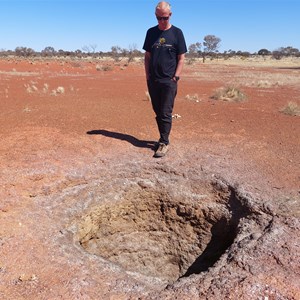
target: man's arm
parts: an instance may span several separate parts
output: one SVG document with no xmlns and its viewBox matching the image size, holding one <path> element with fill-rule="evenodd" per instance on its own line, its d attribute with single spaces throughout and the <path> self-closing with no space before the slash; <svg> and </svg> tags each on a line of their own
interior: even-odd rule
<svg viewBox="0 0 300 300">
<path fill-rule="evenodd" d="M 175 74 L 174 75 L 173 79 L 176 80 L 175 77 L 176 76 L 180 76 L 181 73 L 183 68 L 184 62 L 185 54 L 182 54 L 178 55 L 178 62 Z"/>
<path fill-rule="evenodd" d="M 145 69 L 146 79 L 149 80 L 150 78 L 150 63 L 151 53 L 146 51 L 145 54 L 144 59 L 144 63 Z"/>
</svg>

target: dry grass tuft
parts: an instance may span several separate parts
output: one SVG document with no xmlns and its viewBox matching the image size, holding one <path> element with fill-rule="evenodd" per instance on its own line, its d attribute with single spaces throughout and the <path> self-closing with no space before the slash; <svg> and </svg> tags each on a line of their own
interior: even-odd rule
<svg viewBox="0 0 300 300">
<path fill-rule="evenodd" d="M 36 82 L 31 81 L 30 84 L 24 84 L 24 88 L 25 87 L 27 92 L 29 93 L 33 93 L 38 91 L 38 88 L 36 86 Z"/>
<path fill-rule="evenodd" d="M 43 92 L 46 93 L 47 93 L 49 89 L 49 86 L 46 82 L 43 87 Z"/>
<path fill-rule="evenodd" d="M 112 66 L 108 65 L 103 65 L 97 64 L 96 66 L 96 70 L 99 71 L 109 71 L 113 70 Z"/>
<path fill-rule="evenodd" d="M 23 112 L 27 113 L 31 112 L 31 110 L 27 105 L 23 110 Z"/>
<path fill-rule="evenodd" d="M 65 92 L 65 91 L 64 87 L 59 86 L 58 88 L 57 86 L 57 89 L 52 90 L 51 95 L 53 96 L 57 96 L 59 94 L 64 94 Z"/>
<path fill-rule="evenodd" d="M 231 87 L 223 87 L 217 90 L 216 91 L 214 95 L 210 98 L 217 100 L 220 100 L 232 102 L 240 102 L 245 100 L 246 98 L 246 96 L 242 91 L 235 87 L 233 87 L 229 86 Z"/>
<path fill-rule="evenodd" d="M 186 100 L 198 102 L 200 101 L 199 98 L 198 94 L 195 94 L 191 95 L 187 94 L 185 97 Z"/>
<path fill-rule="evenodd" d="M 51 91 L 49 89 L 49 84 L 45 83 L 44 84 L 42 88 L 40 89 L 36 86 L 36 82 L 31 81 L 29 84 L 24 84 L 24 88 L 25 87 L 27 92 L 30 93 L 35 93 L 42 94 L 40 93 L 46 94 Z M 65 92 L 65 88 L 61 86 L 57 87 L 57 88 L 52 90 L 50 95 L 55 96 L 59 95 L 60 94 L 64 94 Z"/>
<path fill-rule="evenodd" d="M 282 109 L 280 111 L 287 115 L 296 116 L 300 116 L 300 107 L 297 103 L 290 101 L 292 102 L 288 102 L 288 104 Z"/>
<path fill-rule="evenodd" d="M 257 83 L 257 87 L 262 88 L 270 88 L 274 86 L 278 86 L 280 84 L 278 83 L 279 82 L 273 83 L 267 80 L 259 80 Z"/>
<path fill-rule="evenodd" d="M 177 114 L 176 114 L 172 115 L 173 120 L 174 119 L 178 119 L 181 118 L 181 115 Z"/>
</svg>

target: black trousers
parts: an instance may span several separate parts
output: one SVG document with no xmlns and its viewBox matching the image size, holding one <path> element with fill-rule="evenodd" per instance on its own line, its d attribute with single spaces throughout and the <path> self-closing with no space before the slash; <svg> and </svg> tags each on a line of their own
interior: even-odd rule
<svg viewBox="0 0 300 300">
<path fill-rule="evenodd" d="M 169 144 L 169 136 L 171 131 L 172 123 L 172 115 L 175 99 L 177 92 L 177 82 L 170 79 L 165 82 L 161 82 L 150 80 L 149 79 L 147 83 L 153 109 L 156 115 L 156 120 L 160 136 L 159 142 L 163 143 L 167 145 Z"/>
</svg>

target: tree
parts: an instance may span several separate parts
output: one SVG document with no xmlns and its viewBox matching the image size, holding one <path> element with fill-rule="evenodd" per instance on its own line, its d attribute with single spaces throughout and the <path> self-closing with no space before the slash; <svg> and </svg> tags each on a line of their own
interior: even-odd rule
<svg viewBox="0 0 300 300">
<path fill-rule="evenodd" d="M 204 51 L 207 53 L 215 53 L 218 49 L 220 45 L 219 45 L 221 41 L 222 40 L 214 35 L 206 35 L 204 38 L 203 47 L 204 45 Z"/>
<path fill-rule="evenodd" d="M 230 48 L 227 52 L 228 56 L 231 57 L 235 56 L 236 55 L 236 51 L 231 49 Z"/>
<path fill-rule="evenodd" d="M 96 51 L 97 45 L 95 44 L 90 44 L 91 50 L 92 48 L 92 50 L 93 55 Z"/>
<path fill-rule="evenodd" d="M 18 56 L 22 56 L 26 57 L 33 56 L 35 52 L 32 48 L 22 47 L 16 47 L 15 50 L 16 55 Z"/>
<path fill-rule="evenodd" d="M 87 53 L 90 54 L 94 54 L 96 50 L 97 46 L 96 44 L 91 44 L 88 46 L 86 45 L 82 47 L 82 50 Z"/>
<path fill-rule="evenodd" d="M 298 49 L 290 46 L 286 47 L 281 47 L 277 49 L 272 52 L 272 57 L 278 60 L 282 58 L 282 57 L 289 56 L 293 56 L 298 57 L 300 56 L 299 51 Z"/>
<path fill-rule="evenodd" d="M 80 49 L 76 49 L 78 50 L 75 50 L 75 56 L 79 58 L 81 58 L 83 54 L 81 50 Z"/>
<path fill-rule="evenodd" d="M 42 56 L 47 56 L 45 57 L 50 56 L 48 57 L 54 56 L 56 52 L 54 48 L 50 46 L 46 47 L 45 48 L 45 49 L 41 51 Z"/>
<path fill-rule="evenodd" d="M 205 62 L 206 56 L 207 55 L 211 55 L 211 60 L 218 51 L 217 49 L 218 49 L 220 45 L 221 39 L 217 37 L 214 35 L 206 35 L 204 38 L 203 47 L 204 45 L 204 51 L 202 52 L 203 62 Z"/>
<path fill-rule="evenodd" d="M 119 46 L 112 46 L 111 49 L 111 54 L 113 58 L 115 61 L 119 61 L 120 59 L 121 54 L 124 53 L 124 49 L 123 49 Z"/>
<path fill-rule="evenodd" d="M 200 53 L 202 45 L 200 42 L 195 42 L 197 43 L 191 44 L 188 48 L 188 53 L 192 56 L 196 56 Z"/>
<path fill-rule="evenodd" d="M 279 48 L 279 50 L 283 55 L 288 56 L 296 56 L 299 52 L 300 51 L 296 48 L 289 46 L 287 47 L 283 47 Z"/>
<path fill-rule="evenodd" d="M 63 49 L 59 49 L 58 52 L 57 52 L 60 57 L 63 57 L 65 55 L 65 51 Z"/>
<path fill-rule="evenodd" d="M 281 51 L 275 50 L 272 52 L 272 58 L 277 59 L 275 60 L 280 60 L 281 59 L 283 55 Z"/>
<path fill-rule="evenodd" d="M 270 55 L 271 52 L 269 50 L 265 49 L 261 49 L 258 51 L 258 55 L 263 55 L 261 56 Z"/>
<path fill-rule="evenodd" d="M 127 61 L 128 65 L 132 60 L 133 62 L 134 57 L 137 56 L 138 56 L 139 52 L 137 49 L 137 45 L 136 44 L 132 44 L 128 46 L 130 47 L 129 48 L 127 53 L 128 57 L 128 63 Z"/>
</svg>

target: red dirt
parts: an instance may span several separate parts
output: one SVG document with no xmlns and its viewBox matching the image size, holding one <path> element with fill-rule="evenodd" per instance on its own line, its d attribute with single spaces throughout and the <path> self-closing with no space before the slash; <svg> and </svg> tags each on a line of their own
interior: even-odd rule
<svg viewBox="0 0 300 300">
<path fill-rule="evenodd" d="M 90 184 L 101 179 L 104 186 L 111 184 L 117 191 L 119 183 L 115 179 L 134 178 L 142 169 L 150 175 L 152 166 L 165 168 L 169 166 L 179 171 L 198 170 L 212 177 L 220 176 L 273 206 L 278 214 L 299 220 L 300 164 L 300 117 L 283 114 L 280 110 L 290 101 L 300 102 L 300 69 L 278 66 L 238 65 L 213 62 L 186 65 L 180 81 L 174 112 L 180 116 L 174 119 L 171 137 L 171 150 L 164 159 L 152 158 L 151 142 L 158 140 L 156 125 L 150 103 L 145 95 L 146 87 L 142 63 L 125 64 L 108 61 L 54 61 L 3 59 L 0 63 L 0 96 L 2 105 L 0 123 L 1 200 L 0 205 L 0 299 L 127 299 L 145 295 L 145 289 L 137 284 L 128 284 L 128 274 L 107 266 L 99 271 L 94 257 L 89 257 L 80 250 L 63 244 L 72 241 L 72 234 L 61 237 L 73 222 L 72 205 L 78 217 L 90 203 L 77 205 L 77 200 L 72 198 L 70 189 Z M 213 100 L 214 90 L 235 83 L 247 96 L 247 101 L 235 103 Z M 300 294 L 296 284 L 289 289 L 285 279 L 274 281 L 264 278 L 257 279 L 277 289 L 282 297 L 268 299 L 296 299 Z M 234 287 L 232 296 L 247 297 L 238 288 Z M 268 87 L 260 87 L 256 82 L 266 77 Z M 257 288 L 252 294 L 255 299 L 262 295 L 262 288 Z M 74 254 L 85 257 L 85 265 L 74 259 Z M 65 92 L 53 94 L 52 90 L 63 87 Z M 197 102 L 185 96 L 198 94 Z M 100 65 L 112 67 L 107 70 L 98 70 Z M 107 187 L 107 194 L 113 192 Z M 299 238 L 294 242 L 299 246 Z"/>
</svg>

